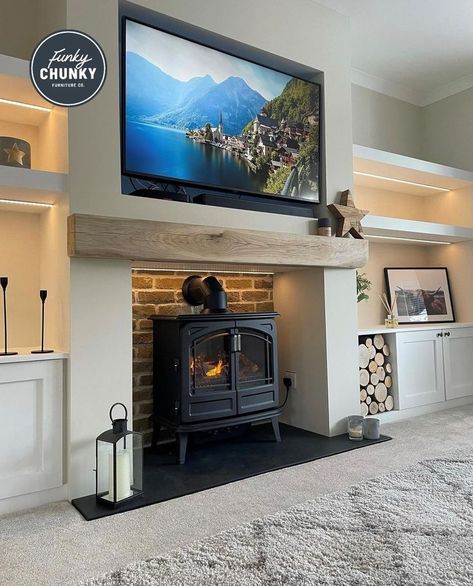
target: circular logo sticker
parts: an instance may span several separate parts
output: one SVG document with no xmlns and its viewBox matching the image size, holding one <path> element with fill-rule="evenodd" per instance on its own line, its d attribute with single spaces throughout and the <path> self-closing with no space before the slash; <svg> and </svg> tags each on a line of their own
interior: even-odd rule
<svg viewBox="0 0 473 586">
<path fill-rule="evenodd" d="M 32 81 L 37 91 L 48 101 L 56 105 L 68 107 L 81 105 L 92 99 L 100 90 L 105 80 L 106 74 L 106 61 L 103 51 L 96 41 L 89 36 L 79 31 L 68 30 L 54 33 L 42 40 L 36 48 L 32 56 L 30 66 L 30 73 Z"/>
</svg>

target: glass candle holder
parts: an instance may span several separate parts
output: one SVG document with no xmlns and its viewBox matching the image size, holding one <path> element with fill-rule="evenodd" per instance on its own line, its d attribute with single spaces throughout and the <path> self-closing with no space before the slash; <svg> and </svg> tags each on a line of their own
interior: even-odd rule
<svg viewBox="0 0 473 586">
<path fill-rule="evenodd" d="M 388 314 L 385 320 L 385 327 L 388 328 L 396 328 L 399 326 L 399 322 L 397 317 L 393 315 L 389 314 Z"/>
<path fill-rule="evenodd" d="M 355 441 L 359 441 L 363 440 L 363 425 L 364 417 L 359 415 L 354 415 L 347 418 L 347 424 L 349 439 Z"/>
<path fill-rule="evenodd" d="M 380 438 L 380 420 L 376 418 L 370 418 L 365 419 L 363 424 L 364 428 L 364 437 L 367 439 L 376 440 Z"/>
</svg>

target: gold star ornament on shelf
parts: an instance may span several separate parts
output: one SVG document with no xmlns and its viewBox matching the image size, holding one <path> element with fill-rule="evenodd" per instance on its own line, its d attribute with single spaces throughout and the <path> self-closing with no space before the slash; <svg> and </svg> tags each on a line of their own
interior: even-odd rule
<svg viewBox="0 0 473 586">
<path fill-rule="evenodd" d="M 19 148 L 16 141 L 11 148 L 4 148 L 3 150 L 7 155 L 7 162 L 9 163 L 14 162 L 22 166 L 23 166 L 23 159 L 26 153 Z"/>
<path fill-rule="evenodd" d="M 329 204 L 328 208 L 338 220 L 336 237 L 343 237 L 349 234 L 355 238 L 363 239 L 364 235 L 361 223 L 362 218 L 366 216 L 369 212 L 365 210 L 356 209 L 353 198 L 350 190 L 346 190 L 341 193 L 340 202 L 339 204 Z"/>
</svg>

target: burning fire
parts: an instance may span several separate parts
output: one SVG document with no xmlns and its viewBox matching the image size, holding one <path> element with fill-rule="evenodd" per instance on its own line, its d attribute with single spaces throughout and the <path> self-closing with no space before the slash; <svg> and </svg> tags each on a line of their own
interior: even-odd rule
<svg viewBox="0 0 473 586">
<path fill-rule="evenodd" d="M 193 357 L 190 364 L 190 371 L 193 376 L 197 372 L 199 377 L 213 378 L 217 377 L 223 374 L 225 369 L 226 364 L 222 358 L 219 358 L 218 363 L 214 366 L 208 370 L 206 370 L 208 367 L 216 363 L 211 362 L 207 362 L 199 358 L 198 357 L 195 361 Z"/>
<path fill-rule="evenodd" d="M 220 358 L 219 361 L 217 365 L 213 368 L 206 372 L 206 376 L 209 377 L 213 377 L 220 376 L 222 373 L 224 369 L 224 365 L 222 360 Z"/>
</svg>

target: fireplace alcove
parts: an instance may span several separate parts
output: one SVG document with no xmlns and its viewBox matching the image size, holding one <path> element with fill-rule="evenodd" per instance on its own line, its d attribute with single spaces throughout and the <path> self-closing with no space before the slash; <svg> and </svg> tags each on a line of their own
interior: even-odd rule
<svg viewBox="0 0 473 586">
<path fill-rule="evenodd" d="M 280 468 L 309 461 L 365 445 L 361 442 L 355 446 L 343 436 L 333 437 L 345 431 L 345 417 L 358 409 L 356 346 L 351 331 L 356 332 L 355 270 L 367 262 L 368 242 L 290 233 L 199 226 L 147 220 L 75 215 L 69 218 L 69 254 L 84 263 L 91 258 L 98 278 L 102 276 L 99 259 L 105 259 L 104 267 L 114 264 L 116 277 L 122 276 L 125 294 L 125 282 L 130 283 L 130 268 L 189 272 L 274 272 L 275 311 L 282 315 L 278 319 L 278 380 L 286 370 L 297 371 L 297 387 L 284 411 L 282 433 L 284 441 L 276 443 L 271 425 L 257 425 L 247 439 L 213 443 L 212 451 L 197 445 L 185 466 L 177 464 L 174 455 L 150 456 L 148 488 L 144 498 L 128 508 L 136 508 Z M 94 497 L 75 498 L 74 504 L 89 519 L 111 514 L 97 509 Z M 130 404 L 131 387 L 128 395 L 113 396 Z M 340 355 L 344 358 L 345 368 L 339 368 Z M 208 368 L 220 369 L 218 360 Z M 116 314 L 109 313 L 108 321 L 115 319 Z M 228 340 L 236 324 L 231 324 Z M 131 326 L 130 322 L 130 357 L 131 361 Z"/>
</svg>

